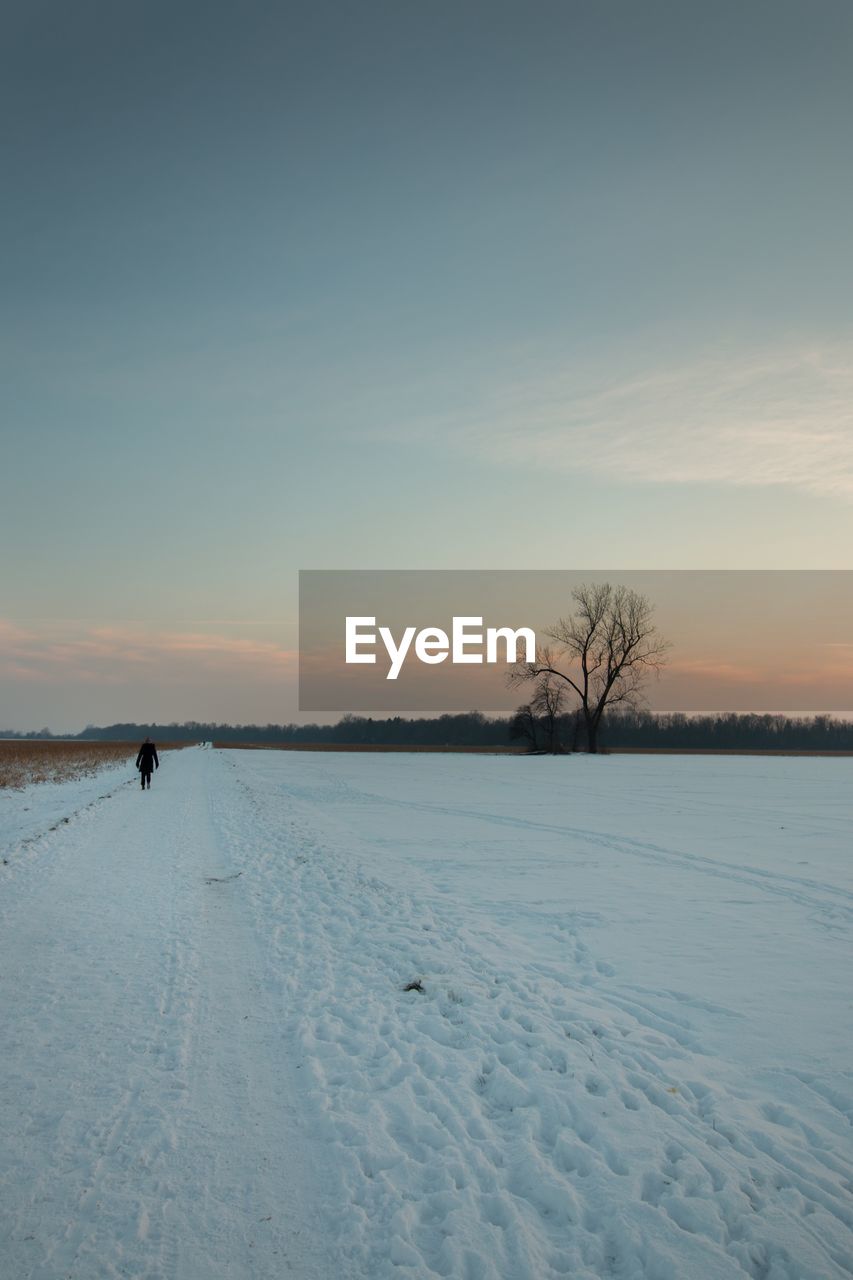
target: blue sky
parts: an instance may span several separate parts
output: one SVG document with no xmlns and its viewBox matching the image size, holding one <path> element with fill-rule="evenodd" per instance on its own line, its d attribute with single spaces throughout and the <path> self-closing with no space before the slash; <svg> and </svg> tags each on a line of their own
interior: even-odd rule
<svg viewBox="0 0 853 1280">
<path fill-rule="evenodd" d="M 288 719 L 296 707 L 288 665 L 294 642 L 298 567 L 852 567 L 853 470 L 849 128 L 853 103 L 853 11 L 847 3 L 329 5 L 54 3 L 7 5 L 0 73 L 3 185 L 0 246 L 3 468 L 1 474 L 0 723 L 74 727 L 90 719 L 211 717 Z M 143 636 L 148 657 L 123 661 Z M 198 651 L 193 676 L 175 659 Z"/>
</svg>

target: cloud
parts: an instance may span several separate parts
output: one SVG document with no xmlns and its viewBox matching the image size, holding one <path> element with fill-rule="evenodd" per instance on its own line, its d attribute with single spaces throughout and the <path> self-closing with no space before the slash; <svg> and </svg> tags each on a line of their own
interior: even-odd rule
<svg viewBox="0 0 853 1280">
<path fill-rule="evenodd" d="M 0 678 L 46 684 L 93 683 L 119 685 L 154 679 L 161 683 L 204 684 L 214 677 L 238 682 L 270 680 L 295 675 L 298 658 L 296 651 L 267 640 L 197 631 L 158 631 L 138 626 L 83 626 L 77 623 L 50 623 L 27 627 L 0 619 Z"/>
<path fill-rule="evenodd" d="M 638 377 L 619 372 L 591 374 L 580 369 L 560 376 L 545 375 L 502 389 L 485 412 L 428 423 L 424 435 L 495 464 L 601 476 L 623 482 L 749 486 L 782 486 L 815 494 L 853 498 L 853 346 L 840 344 L 728 359 L 710 358 L 682 366 L 655 370 Z"/>
<path fill-rule="evenodd" d="M 666 676 L 684 678 L 701 683 L 719 683 L 743 685 L 754 685 L 767 678 L 767 668 L 745 662 L 722 661 L 711 658 L 698 657 L 693 659 L 669 660 L 666 669 Z"/>
</svg>

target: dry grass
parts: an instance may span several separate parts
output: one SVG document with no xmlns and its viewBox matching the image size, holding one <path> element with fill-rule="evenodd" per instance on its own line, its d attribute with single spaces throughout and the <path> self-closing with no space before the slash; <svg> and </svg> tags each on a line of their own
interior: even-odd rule
<svg viewBox="0 0 853 1280">
<path fill-rule="evenodd" d="M 21 788 L 33 783 L 65 781 L 93 775 L 105 767 L 127 762 L 132 766 L 139 747 L 138 743 L 41 740 L 10 740 L 0 740 L 0 788 Z M 189 744 L 158 744 L 158 752 Z"/>
</svg>

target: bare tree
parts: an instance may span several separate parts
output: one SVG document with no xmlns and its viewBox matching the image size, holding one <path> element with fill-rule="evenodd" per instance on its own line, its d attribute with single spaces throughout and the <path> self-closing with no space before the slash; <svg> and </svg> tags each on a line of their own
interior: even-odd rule
<svg viewBox="0 0 853 1280">
<path fill-rule="evenodd" d="M 534 663 L 519 663 L 509 677 L 511 685 L 546 678 L 561 681 L 577 694 L 585 726 L 588 752 L 597 752 L 599 728 L 605 707 L 619 704 L 635 706 L 639 703 L 648 673 L 660 671 L 670 647 L 652 623 L 653 607 L 645 597 L 626 587 L 595 583 L 581 585 L 571 593 L 577 609 L 570 617 L 560 619 L 544 633 L 555 645 L 538 650 Z"/>
<path fill-rule="evenodd" d="M 540 719 L 546 736 L 547 750 L 553 754 L 559 753 L 561 749 L 558 721 L 564 708 L 567 696 L 567 687 L 564 681 L 559 680 L 550 672 L 543 672 L 537 679 L 534 693 L 530 702 L 531 712 Z"/>
<path fill-rule="evenodd" d="M 518 707 L 510 722 L 509 729 L 509 736 L 511 740 L 526 740 L 529 744 L 530 751 L 534 752 L 538 751 L 537 726 L 537 720 L 529 703 Z"/>
</svg>

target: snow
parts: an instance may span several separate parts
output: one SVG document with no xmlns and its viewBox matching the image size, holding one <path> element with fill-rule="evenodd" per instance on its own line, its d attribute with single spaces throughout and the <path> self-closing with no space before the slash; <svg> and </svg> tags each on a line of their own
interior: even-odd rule
<svg viewBox="0 0 853 1280">
<path fill-rule="evenodd" d="M 129 752 L 127 763 L 108 766 L 61 783 L 33 783 L 21 789 L 0 788 L 0 847 L 7 849 L 39 837 L 53 824 L 62 824 L 68 815 L 89 805 L 94 805 L 117 787 L 127 783 L 129 770 L 133 767 L 135 755 Z"/>
<path fill-rule="evenodd" d="M 559 1276 L 796 1280 L 853 1275 L 853 1074 L 850 1068 L 853 760 L 735 757 L 530 758 L 197 750 L 168 753 L 145 794 L 128 769 L 0 796 L 3 1073 L 0 1077 L 0 1274 L 42 1280 L 130 1276 L 156 1280 L 236 1280 L 291 1275 L 316 1280 L 446 1276 L 477 1280 L 544 1280 Z"/>
</svg>

